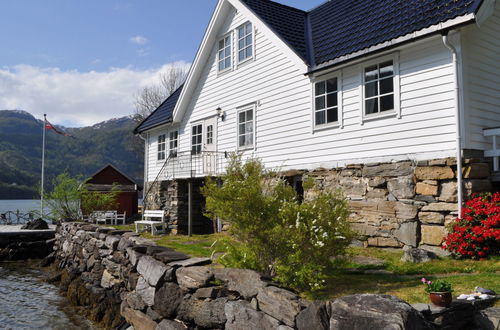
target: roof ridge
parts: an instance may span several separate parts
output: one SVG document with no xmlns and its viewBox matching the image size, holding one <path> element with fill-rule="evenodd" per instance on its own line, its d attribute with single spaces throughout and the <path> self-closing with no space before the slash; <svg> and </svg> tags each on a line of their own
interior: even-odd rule
<svg viewBox="0 0 500 330">
<path fill-rule="evenodd" d="M 307 11 L 306 10 L 307 15 L 309 15 L 314 11 L 326 4 L 332 1 L 333 0 L 325 0 L 324 2 L 314 7 Z"/>
<path fill-rule="evenodd" d="M 303 13 L 305 15 L 307 15 L 308 11 L 305 11 L 295 7 L 290 6 L 280 3 L 276 1 L 268 0 L 259 0 L 262 1 L 266 1 L 271 2 L 282 7 L 286 7 L 286 8 L 290 9 Z"/>
</svg>

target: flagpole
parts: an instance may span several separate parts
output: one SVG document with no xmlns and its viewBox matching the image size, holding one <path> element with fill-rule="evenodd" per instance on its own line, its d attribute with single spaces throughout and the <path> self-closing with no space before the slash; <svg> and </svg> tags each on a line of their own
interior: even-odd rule
<svg viewBox="0 0 500 330">
<path fill-rule="evenodd" d="M 45 142 L 46 128 L 45 130 L 46 122 L 46 114 L 44 114 L 43 126 L 42 153 L 42 161 L 41 180 L 41 213 L 40 217 L 43 218 L 44 210 L 44 201 L 43 197 L 44 193 L 44 173 L 45 153 Z"/>
</svg>

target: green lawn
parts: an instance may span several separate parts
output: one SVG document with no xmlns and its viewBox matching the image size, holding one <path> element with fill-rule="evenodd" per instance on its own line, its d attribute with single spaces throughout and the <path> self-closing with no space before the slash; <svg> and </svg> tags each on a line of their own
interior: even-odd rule
<svg viewBox="0 0 500 330">
<path fill-rule="evenodd" d="M 303 294 L 309 298 L 332 299 L 340 296 L 358 293 L 379 293 L 395 295 L 411 303 L 423 302 L 429 302 L 428 295 L 425 291 L 420 279 L 423 276 L 431 280 L 438 277 L 443 278 L 452 283 L 454 290 L 454 295 L 473 292 L 475 286 L 479 286 L 491 289 L 500 293 L 500 257 L 493 257 L 486 261 L 458 260 L 447 258 L 443 258 L 426 263 L 413 264 L 400 261 L 403 252 L 399 250 L 368 248 L 350 248 L 345 263 L 340 269 L 332 270 L 328 280 L 326 290 L 313 296 L 307 293 Z M 217 240 L 228 236 L 223 234 L 185 236 L 181 235 L 153 236 L 145 232 L 140 235 L 153 240 L 159 245 L 172 248 L 195 257 L 210 257 L 212 253 L 211 245 Z M 385 263 L 381 266 L 364 265 L 352 263 L 352 257 L 362 256 L 382 259 Z M 365 271 L 371 269 L 387 270 L 393 274 L 361 274 L 353 273 L 352 270 Z M 133 226 L 113 226 L 119 229 L 134 230 Z"/>
</svg>

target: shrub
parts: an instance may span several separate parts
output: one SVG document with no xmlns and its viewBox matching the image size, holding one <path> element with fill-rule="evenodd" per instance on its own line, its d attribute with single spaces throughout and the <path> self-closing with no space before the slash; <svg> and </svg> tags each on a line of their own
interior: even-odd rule
<svg viewBox="0 0 500 330">
<path fill-rule="evenodd" d="M 311 197 L 300 202 L 295 190 L 274 173 L 265 170 L 263 164 L 254 158 L 242 164 L 240 156 L 232 155 L 226 172 L 221 181 L 208 180 L 202 191 L 206 198 L 207 215 L 224 219 L 230 223 L 230 230 L 236 242 L 228 240 L 219 243 L 226 254 L 219 261 L 230 267 L 241 267 L 255 269 L 273 277 L 282 284 L 299 290 L 315 291 L 324 288 L 327 270 L 332 266 L 332 257 L 343 255 L 353 236 L 347 218 L 349 213 L 347 203 L 340 192 L 329 192 L 317 190 L 312 182 L 304 182 L 304 188 L 312 192 Z"/>
<path fill-rule="evenodd" d="M 498 254 L 500 238 L 500 193 L 492 194 L 485 194 L 474 198 L 466 202 L 466 207 L 462 208 L 462 219 L 457 218 L 450 226 L 450 232 L 441 246 L 454 254 L 462 257 L 476 259 Z"/>
</svg>

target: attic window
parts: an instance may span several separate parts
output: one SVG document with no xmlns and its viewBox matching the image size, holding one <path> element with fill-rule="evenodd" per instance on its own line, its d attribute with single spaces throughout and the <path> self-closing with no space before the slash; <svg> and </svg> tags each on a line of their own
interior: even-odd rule
<svg viewBox="0 0 500 330">
<path fill-rule="evenodd" d="M 218 48 L 218 71 L 220 72 L 225 71 L 231 68 L 232 64 L 232 60 L 231 59 L 232 55 L 231 48 L 231 42 L 232 40 L 231 35 L 227 35 L 219 41 Z"/>
<path fill-rule="evenodd" d="M 252 23 L 248 22 L 238 28 L 238 62 L 242 62 L 253 57 L 253 30 Z"/>
</svg>

